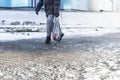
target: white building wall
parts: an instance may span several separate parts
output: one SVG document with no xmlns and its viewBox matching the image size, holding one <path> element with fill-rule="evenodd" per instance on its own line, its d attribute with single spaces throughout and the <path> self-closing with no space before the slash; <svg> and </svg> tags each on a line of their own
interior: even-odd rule
<svg viewBox="0 0 120 80">
<path fill-rule="evenodd" d="M 12 2 L 11 6 L 14 7 L 21 7 L 22 6 L 23 7 L 28 6 L 28 0 L 11 0 L 11 4 Z"/>
<path fill-rule="evenodd" d="M 102 10 L 107 11 L 112 11 L 112 0 L 89 0 L 88 4 L 89 2 L 88 6 L 89 4 L 89 10 L 92 11 L 98 11 Z"/>
<path fill-rule="evenodd" d="M 120 12 L 120 0 L 116 0 L 116 11 Z"/>
<path fill-rule="evenodd" d="M 89 0 L 88 4 L 89 2 L 88 6 L 89 4 L 89 10 L 92 11 L 98 11 L 102 9 L 103 4 L 101 4 L 101 0 Z"/>
<path fill-rule="evenodd" d="M 84 10 L 88 10 L 88 0 L 71 0 L 71 3 L 72 9 Z"/>
</svg>

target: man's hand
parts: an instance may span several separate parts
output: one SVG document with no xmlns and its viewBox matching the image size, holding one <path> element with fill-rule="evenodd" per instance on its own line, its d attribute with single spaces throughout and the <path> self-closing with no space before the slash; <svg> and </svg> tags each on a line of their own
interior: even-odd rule
<svg viewBox="0 0 120 80">
<path fill-rule="evenodd" d="M 38 11 L 34 11 L 36 12 L 36 15 L 38 15 Z"/>
<path fill-rule="evenodd" d="M 38 15 L 38 11 L 39 12 L 36 8 L 35 11 L 36 15 Z"/>
<path fill-rule="evenodd" d="M 59 15 L 55 15 L 56 18 L 60 16 Z"/>
</svg>

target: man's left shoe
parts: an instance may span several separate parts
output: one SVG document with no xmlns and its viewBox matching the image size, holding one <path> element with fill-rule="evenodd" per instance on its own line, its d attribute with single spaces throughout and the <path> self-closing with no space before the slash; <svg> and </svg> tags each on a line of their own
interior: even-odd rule
<svg viewBox="0 0 120 80">
<path fill-rule="evenodd" d="M 51 38 L 50 36 L 47 36 L 45 42 L 45 44 L 50 44 Z"/>
</svg>

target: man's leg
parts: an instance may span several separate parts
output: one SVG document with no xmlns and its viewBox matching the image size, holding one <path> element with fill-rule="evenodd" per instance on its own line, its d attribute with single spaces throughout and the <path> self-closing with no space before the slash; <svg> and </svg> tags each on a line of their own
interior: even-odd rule
<svg viewBox="0 0 120 80">
<path fill-rule="evenodd" d="M 53 19 L 54 21 L 54 16 L 53 15 L 49 15 L 47 18 L 47 35 L 45 43 L 48 44 L 50 44 L 51 38 L 51 33 L 53 29 L 54 24 Z"/>
</svg>

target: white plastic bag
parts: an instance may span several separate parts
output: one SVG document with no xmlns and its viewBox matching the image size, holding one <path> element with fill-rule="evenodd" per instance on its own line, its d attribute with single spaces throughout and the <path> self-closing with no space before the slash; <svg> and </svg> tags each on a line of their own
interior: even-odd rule
<svg viewBox="0 0 120 80">
<path fill-rule="evenodd" d="M 54 22 L 54 24 L 52 36 L 53 40 L 58 41 L 60 38 L 61 32 L 62 34 L 60 26 L 59 19 L 58 17 L 55 17 Z"/>
</svg>

